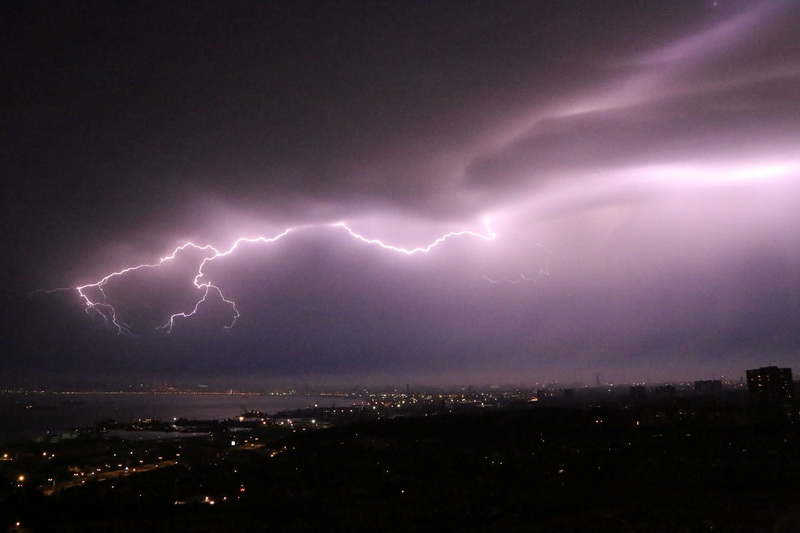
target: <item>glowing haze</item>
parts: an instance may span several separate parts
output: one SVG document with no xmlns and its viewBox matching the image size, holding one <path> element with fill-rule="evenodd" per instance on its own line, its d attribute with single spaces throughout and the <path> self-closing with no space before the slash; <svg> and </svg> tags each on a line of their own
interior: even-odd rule
<svg viewBox="0 0 800 533">
<path fill-rule="evenodd" d="M 240 237 L 227 250 L 219 250 L 209 245 L 199 245 L 190 242 L 180 245 L 169 255 L 160 259 L 157 263 L 133 265 L 107 275 L 97 282 L 75 287 L 87 311 L 95 312 L 116 329 L 119 334 L 133 334 L 125 318 L 121 316 L 114 298 L 107 293 L 107 286 L 118 278 L 147 269 L 160 269 L 164 264 L 176 261 L 179 254 L 187 250 L 201 252 L 195 261 L 197 269 L 193 271 L 192 283 L 199 293 L 189 310 L 171 313 L 165 323 L 157 327 L 157 330 L 170 333 L 177 319 L 187 319 L 197 314 L 201 305 L 205 303 L 209 298 L 216 297 L 229 307 L 231 319 L 223 328 L 232 329 L 239 315 L 235 302 L 225 298 L 219 285 L 207 280 L 207 276 L 204 269 L 209 262 L 222 259 L 236 252 L 240 245 L 256 243 L 269 245 L 290 234 L 305 230 L 317 229 L 318 225 L 290 227 L 272 237 Z M 367 245 L 374 245 L 391 252 L 407 255 L 429 252 L 450 238 L 467 236 L 485 240 L 495 240 L 496 234 L 491 230 L 488 218 L 483 221 L 487 232 L 483 234 L 465 230 L 445 233 L 428 244 L 412 248 L 402 248 L 375 238 L 369 238 L 356 232 L 344 222 L 336 222 L 325 226 L 343 229 L 351 237 Z M 534 275 L 522 273 L 516 278 L 505 277 L 496 279 L 484 276 L 486 280 L 493 283 L 530 281 L 536 279 Z M 44 293 L 50 293 L 69 289 L 53 289 Z M 91 292 L 96 292 L 99 298 L 91 297 Z M 546 272 L 544 266 L 538 274 Z"/>
<path fill-rule="evenodd" d="M 766 364 L 794 365 L 800 347 L 800 7 L 796 2 L 734 0 L 501 2 L 445 1 L 366 5 L 356 2 L 28 6 L 3 13 L 7 31 L 3 171 L 7 277 L 2 283 L 8 355 L 0 364 L 5 375 L 24 381 L 59 376 L 99 379 L 246 379 L 277 382 L 498 382 L 656 380 L 742 376 L 743 369 Z"/>
</svg>

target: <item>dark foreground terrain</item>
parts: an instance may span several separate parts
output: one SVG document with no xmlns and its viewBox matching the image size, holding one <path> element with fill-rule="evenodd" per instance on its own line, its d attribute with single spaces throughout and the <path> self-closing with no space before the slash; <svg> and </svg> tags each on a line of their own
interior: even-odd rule
<svg viewBox="0 0 800 533">
<path fill-rule="evenodd" d="M 325 429 L 300 431 L 270 429 L 248 431 L 246 440 L 231 432 L 208 437 L 134 443 L 94 435 L 58 445 L 31 444 L 27 452 L 0 464 L 4 484 L 0 498 L 0 529 L 35 531 L 220 531 L 353 532 L 368 531 L 555 532 L 800 532 L 800 433 L 794 423 L 760 423 L 720 409 L 703 414 L 683 405 L 662 408 L 593 408 L 541 407 L 357 422 Z M 78 482 L 49 477 L 42 483 L 18 482 L 16 468 L 26 465 L 34 477 L 54 476 L 32 458 L 51 454 L 47 468 L 67 467 Z M 95 462 L 115 462 L 108 473 L 85 479 L 93 464 L 76 465 L 78 450 Z"/>
</svg>

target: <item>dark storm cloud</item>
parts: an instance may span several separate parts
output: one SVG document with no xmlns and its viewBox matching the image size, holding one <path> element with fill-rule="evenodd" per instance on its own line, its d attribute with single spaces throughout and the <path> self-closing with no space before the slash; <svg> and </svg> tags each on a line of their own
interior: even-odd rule
<svg viewBox="0 0 800 533">
<path fill-rule="evenodd" d="M 654 164 L 730 157 L 746 150 L 757 153 L 771 147 L 775 152 L 791 149 L 798 132 L 796 97 L 798 67 L 796 54 L 791 54 L 786 43 L 800 36 L 796 27 L 787 23 L 786 10 L 776 10 L 777 4 L 755 4 L 746 11 L 660 48 L 644 52 L 630 50 L 606 68 L 613 76 L 590 86 L 593 92 L 576 97 L 567 95 L 559 105 L 539 115 L 531 113 L 530 125 L 504 141 L 502 147 L 474 157 L 466 171 L 468 182 L 491 191 L 500 187 L 518 189 L 578 174 L 589 178 L 604 171 Z"/>
<path fill-rule="evenodd" d="M 488 155 L 473 162 L 467 173 L 471 185 L 493 189 L 501 187 L 528 188 L 540 181 L 552 181 L 569 174 L 588 175 L 629 166 L 642 166 L 659 162 L 684 161 L 734 157 L 741 149 L 789 149 L 800 131 L 797 106 L 791 101 L 780 103 L 759 94 L 758 88 L 731 94 L 687 98 L 654 106 L 638 106 L 634 109 L 588 113 L 564 118 L 544 120 L 501 152 Z M 742 102 L 743 93 L 752 98 Z M 759 96 L 763 96 L 765 105 L 760 105 Z"/>
<path fill-rule="evenodd" d="M 17 355 L 4 363 L 12 371 L 45 360 L 65 371 L 94 366 L 108 372 L 226 373 L 344 375 L 431 375 L 586 379 L 598 371 L 634 377 L 677 377 L 697 371 L 740 372 L 742 364 L 789 361 L 800 345 L 790 326 L 799 316 L 800 138 L 797 96 L 800 92 L 800 13 L 795 2 L 686 2 L 351 2 L 64 4 L 4 5 L 4 164 L 3 221 L 10 231 L 5 252 L 10 269 L 8 321 Z M 274 247 L 248 247 L 206 271 L 242 312 L 229 336 L 219 332 L 231 308 L 212 298 L 194 322 L 182 321 L 170 337 L 117 338 L 96 315 L 86 317 L 75 294 L 40 295 L 20 305 L 17 291 L 92 283 L 131 264 L 156 261 L 187 239 L 225 249 L 239 236 L 276 235 L 287 226 L 347 221 L 370 237 L 409 247 L 424 245 L 447 231 L 480 230 L 487 214 L 499 236 L 492 244 L 457 240 L 429 256 L 409 258 L 355 241 L 329 228 L 295 235 Z M 174 286 L 167 272 L 116 279 L 110 287 L 137 330 L 161 323 L 172 290 L 184 311 L 193 286 Z M 490 283 L 484 278 L 518 280 L 524 274 L 539 282 Z"/>
</svg>

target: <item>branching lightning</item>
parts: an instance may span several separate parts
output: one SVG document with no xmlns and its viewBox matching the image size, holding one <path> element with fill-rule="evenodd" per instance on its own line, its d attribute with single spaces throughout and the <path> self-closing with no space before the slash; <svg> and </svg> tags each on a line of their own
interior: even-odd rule
<svg viewBox="0 0 800 533">
<path fill-rule="evenodd" d="M 536 282 L 549 275 L 550 264 L 552 257 L 552 251 L 531 239 L 529 236 L 521 232 L 517 232 L 521 238 L 528 242 L 533 246 L 540 248 L 545 252 L 545 261 L 541 268 L 534 274 L 527 274 L 523 272 L 514 277 L 504 276 L 498 278 L 494 278 L 487 276 L 481 276 L 482 279 L 492 284 L 519 284 L 525 282 Z"/>
<path fill-rule="evenodd" d="M 191 284 L 199 291 L 199 297 L 190 310 L 174 313 L 161 325 L 155 329 L 165 334 L 171 333 L 178 319 L 185 319 L 196 315 L 201 306 L 212 295 L 217 297 L 231 310 L 233 317 L 223 328 L 230 330 L 241 315 L 234 301 L 226 298 L 220 286 L 207 278 L 205 268 L 211 262 L 230 256 L 244 243 L 258 243 L 269 245 L 291 234 L 322 227 L 340 228 L 348 235 L 359 242 L 393 252 L 408 255 L 428 253 L 449 239 L 460 237 L 469 237 L 487 241 L 494 241 L 498 237 L 490 225 L 489 218 L 483 220 L 485 233 L 464 230 L 446 233 L 424 246 L 412 248 L 405 248 L 386 243 L 382 240 L 368 237 L 357 232 L 344 222 L 321 224 L 310 224 L 290 227 L 271 237 L 261 236 L 252 238 L 246 237 L 239 238 L 227 249 L 219 249 L 210 245 L 199 245 L 192 242 L 187 242 L 177 247 L 168 255 L 151 264 L 142 264 L 125 268 L 107 275 L 98 281 L 75 287 L 55 289 L 47 292 L 76 290 L 88 314 L 95 313 L 116 329 L 119 335 L 133 335 L 132 327 L 123 320 L 113 300 L 106 291 L 108 284 L 114 279 L 133 272 L 158 268 L 175 259 L 184 250 L 194 250 L 201 253 L 202 257 Z M 548 274 L 550 251 L 548 251 L 547 264 L 535 275 L 521 274 L 519 278 L 511 278 L 505 277 L 494 279 L 485 276 L 482 278 L 492 283 L 519 283 L 525 281 L 535 281 Z"/>
<path fill-rule="evenodd" d="M 381 248 L 409 255 L 417 253 L 428 253 L 434 248 L 450 238 L 464 235 L 468 235 L 486 240 L 495 240 L 496 234 L 491 228 L 488 218 L 484 218 L 484 225 L 487 231 L 486 235 L 466 230 L 448 233 L 438 238 L 426 246 L 409 249 L 402 248 L 387 244 L 377 239 L 370 239 L 355 232 L 343 222 L 333 224 L 334 227 L 341 227 L 345 229 L 351 237 L 365 243 L 380 246 Z"/>
</svg>

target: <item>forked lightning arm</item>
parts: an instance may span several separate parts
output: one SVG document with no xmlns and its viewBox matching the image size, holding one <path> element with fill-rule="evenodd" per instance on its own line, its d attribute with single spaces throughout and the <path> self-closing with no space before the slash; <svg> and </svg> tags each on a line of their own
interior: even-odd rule
<svg viewBox="0 0 800 533">
<path fill-rule="evenodd" d="M 290 227 L 272 237 L 238 238 L 228 250 L 221 250 L 209 245 L 202 246 L 189 242 L 176 247 L 171 254 L 162 258 L 156 263 L 133 266 L 111 273 L 96 282 L 72 288 L 63 288 L 54 290 L 76 290 L 84 304 L 87 312 L 94 311 L 116 327 L 119 334 L 132 334 L 128 325 L 122 320 L 105 292 L 106 285 L 114 278 L 140 269 L 155 268 L 175 259 L 178 253 L 186 249 L 193 249 L 206 252 L 206 256 L 200 263 L 193 281 L 194 286 L 202 291 L 202 295 L 191 310 L 172 314 L 166 322 L 156 329 L 167 334 L 171 332 L 177 318 L 187 318 L 196 314 L 201 304 L 206 301 L 212 291 L 216 292 L 220 299 L 231 308 L 234 316 L 230 323 L 224 326 L 227 331 L 231 329 L 240 315 L 235 302 L 226 298 L 219 286 L 204 280 L 204 268 L 210 262 L 233 254 L 242 243 L 256 243 L 271 244 L 292 233 L 309 229 L 325 227 L 341 228 L 350 236 L 360 242 L 394 252 L 408 255 L 427 253 L 449 239 L 462 236 L 471 237 L 488 241 L 494 240 L 497 236 L 490 226 L 488 219 L 484 219 L 485 234 L 466 230 L 447 233 L 436 239 L 428 245 L 409 249 L 388 244 L 378 239 L 369 238 L 356 232 L 344 222 L 328 224 L 314 224 Z M 529 281 L 533 279 L 522 274 L 518 280 L 504 278 L 497 280 L 484 278 L 492 282 L 510 282 Z M 99 293 L 99 298 L 93 298 L 88 294 L 92 289 Z"/>
</svg>

